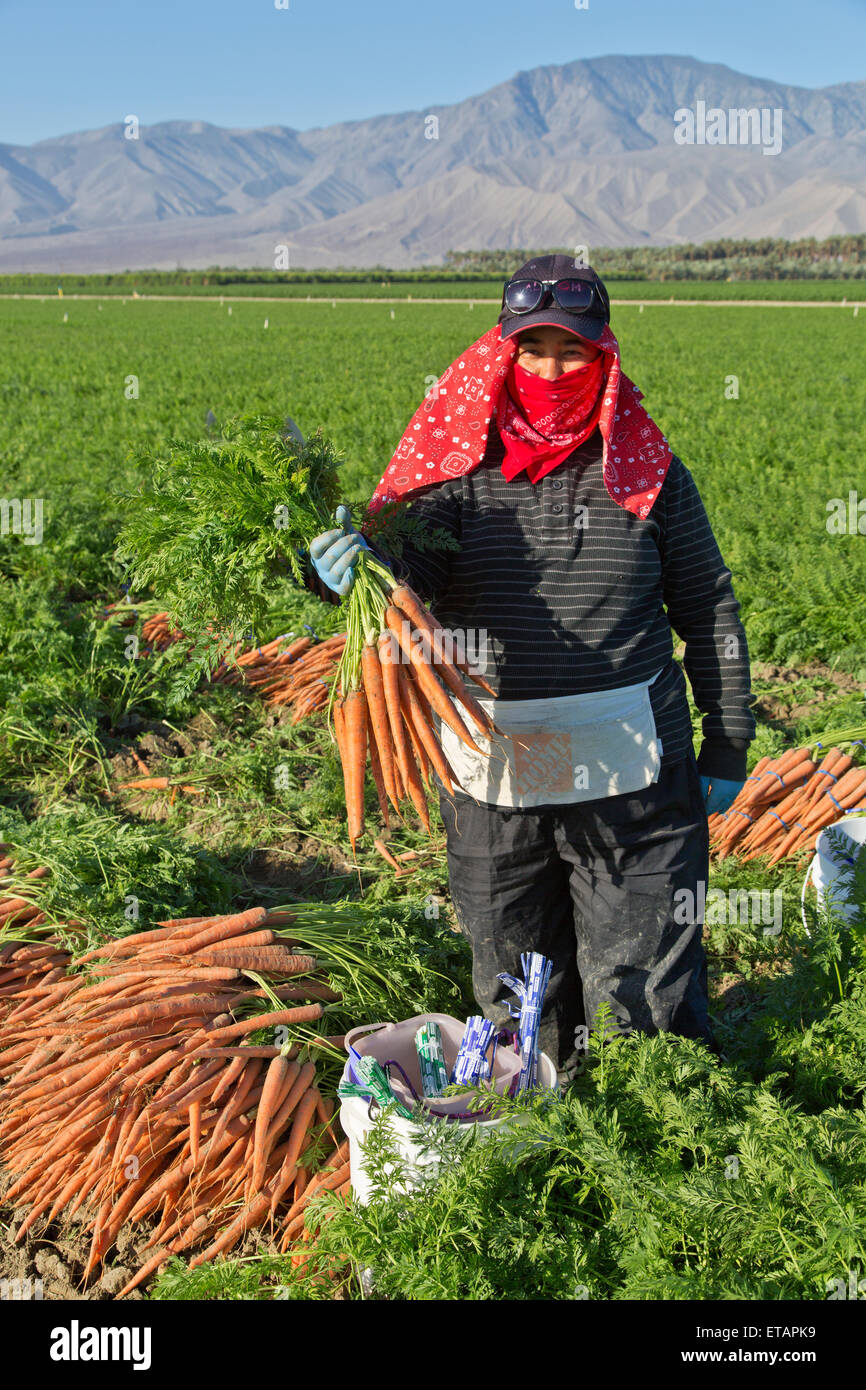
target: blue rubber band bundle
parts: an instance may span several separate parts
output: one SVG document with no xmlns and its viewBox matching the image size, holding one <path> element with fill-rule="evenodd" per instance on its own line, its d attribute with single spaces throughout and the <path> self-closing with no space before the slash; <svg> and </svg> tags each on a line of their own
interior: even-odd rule
<svg viewBox="0 0 866 1390">
<path fill-rule="evenodd" d="M 496 1032 L 496 1025 L 482 1016 L 472 1016 L 468 1019 L 450 1078 L 450 1085 L 473 1085 L 488 1078 L 492 1068 L 492 1056 L 488 1063 L 487 1054 Z"/>
<path fill-rule="evenodd" d="M 499 973 L 498 978 L 512 989 L 520 1001 L 519 1006 L 510 1005 L 511 1015 L 519 1020 L 518 1035 L 521 1059 L 521 1070 L 517 1089 L 521 1091 L 536 1087 L 538 1068 L 538 1033 L 544 997 L 552 969 L 552 961 L 536 951 L 521 954 L 521 965 L 524 977 L 522 982 L 505 973 Z"/>
</svg>

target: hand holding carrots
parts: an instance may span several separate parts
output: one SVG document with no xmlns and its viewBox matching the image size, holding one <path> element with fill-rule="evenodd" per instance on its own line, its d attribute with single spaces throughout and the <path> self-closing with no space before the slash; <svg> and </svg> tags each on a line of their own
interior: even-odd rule
<svg viewBox="0 0 866 1390">
<path fill-rule="evenodd" d="M 335 515 L 340 529 L 329 530 L 318 535 L 310 544 L 309 551 L 313 566 L 320 578 L 332 592 L 346 596 L 354 584 L 356 563 L 361 550 L 370 550 L 366 540 L 352 525 L 351 516 L 348 506 L 342 505 L 337 507 Z"/>
</svg>

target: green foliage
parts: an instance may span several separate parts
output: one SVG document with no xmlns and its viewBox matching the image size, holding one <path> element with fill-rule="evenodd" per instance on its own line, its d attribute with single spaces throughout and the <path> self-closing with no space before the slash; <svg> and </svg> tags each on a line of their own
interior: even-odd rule
<svg viewBox="0 0 866 1390">
<path fill-rule="evenodd" d="M 118 540 L 117 556 L 129 565 L 130 584 L 137 589 L 152 588 L 166 605 L 174 623 L 195 640 L 192 669 L 199 675 L 202 657 L 212 671 L 232 640 L 256 630 L 273 600 L 281 564 L 299 582 L 303 576 L 303 562 L 298 552 L 330 522 L 339 499 L 338 460 L 319 432 L 305 445 L 288 436 L 278 418 L 248 416 L 227 422 L 220 440 L 171 441 L 166 454 L 154 460 L 152 481 L 128 500 L 128 518 Z"/>
<path fill-rule="evenodd" d="M 28 885 L 51 920 L 80 922 L 84 931 L 59 931 L 77 954 L 100 940 L 111 939 L 163 918 L 228 911 L 239 883 L 209 851 L 190 845 L 170 832 L 133 822 L 118 822 L 110 812 L 92 805 L 67 801 L 56 805 L 49 813 L 29 822 L 17 811 L 0 807 L 0 840 L 14 846 L 16 876 L 43 865 L 51 871 L 48 876 Z"/>
<path fill-rule="evenodd" d="M 592 265 L 603 277 L 668 281 L 712 281 L 714 290 L 720 281 L 759 281 L 792 280 L 857 279 L 866 276 L 866 235 L 851 234 L 822 239 L 808 238 L 793 241 L 768 237 L 757 239 L 729 238 L 698 243 L 616 248 L 592 247 Z M 515 267 L 534 257 L 557 253 L 573 254 L 573 246 L 542 249 L 449 251 L 444 264 L 464 273 L 511 275 Z"/>
<path fill-rule="evenodd" d="M 330 1219 L 323 1221 L 302 1283 L 290 1267 L 279 1276 L 298 1296 L 329 1297 L 332 1286 L 311 1276 L 335 1264 L 343 1270 L 350 1296 L 360 1296 L 355 1270 L 373 1270 L 376 1297 L 393 1300 L 588 1299 L 824 1299 L 829 1280 L 866 1266 L 866 1131 L 862 1101 L 866 1044 L 862 976 L 850 997 L 852 1018 L 859 1011 L 859 1026 L 840 1042 L 857 1050 L 852 1065 L 861 1079 L 854 1095 L 841 1077 L 822 1109 L 809 1111 L 801 1083 L 788 1098 L 777 1074 L 757 1083 L 745 1071 L 718 1063 L 700 1044 L 666 1035 L 611 1040 L 603 1046 L 604 1058 L 555 1105 L 540 1099 L 529 1112 L 511 1103 L 522 1126 L 510 1135 L 478 1142 L 446 1128 L 427 1137 L 439 1171 L 409 1169 L 383 1118 L 373 1128 L 364 1149 L 373 1188 L 370 1203 L 345 1209 L 332 1197 L 320 1199 Z M 838 1036 L 838 1016 L 825 1036 Z"/>
</svg>

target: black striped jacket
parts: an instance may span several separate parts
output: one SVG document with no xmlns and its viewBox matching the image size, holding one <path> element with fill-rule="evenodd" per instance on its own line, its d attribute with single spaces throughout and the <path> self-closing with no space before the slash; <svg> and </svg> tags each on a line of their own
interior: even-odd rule
<svg viewBox="0 0 866 1390">
<path fill-rule="evenodd" d="M 468 649 L 487 653 L 478 663 L 502 699 L 530 699 L 602 691 L 647 680 L 660 673 L 650 692 L 664 766 L 685 756 L 692 738 L 684 675 L 673 655 L 672 629 L 685 643 L 683 664 L 703 723 L 698 766 L 703 775 L 740 780 L 746 775 L 746 750 L 755 733 L 747 644 L 731 582 L 694 480 L 685 465 L 675 456 L 648 518 L 641 520 L 612 501 L 603 482 L 601 438 L 597 431 L 560 466 L 533 485 L 522 472 L 509 484 L 500 473 L 503 445 L 493 424 L 484 458 L 474 472 L 418 493 L 410 507 L 428 528 L 442 528 L 459 542 L 459 549 L 426 550 L 406 542 L 399 557 L 382 554 L 399 577 L 411 583 L 448 629 L 466 633 Z"/>
</svg>

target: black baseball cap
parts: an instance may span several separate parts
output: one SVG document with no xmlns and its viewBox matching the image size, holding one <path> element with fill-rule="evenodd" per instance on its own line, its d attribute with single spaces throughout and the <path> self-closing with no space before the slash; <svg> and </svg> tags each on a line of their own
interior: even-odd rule
<svg viewBox="0 0 866 1390">
<path fill-rule="evenodd" d="M 517 314 L 505 307 L 505 293 L 503 289 L 503 306 L 497 321 L 501 326 L 501 340 L 505 340 L 533 325 L 545 325 L 558 326 L 593 342 L 599 339 L 610 320 L 610 301 L 605 286 L 595 271 L 585 265 L 576 265 L 573 257 L 563 254 L 532 258 L 524 264 L 511 276 L 509 281 L 524 280 L 556 281 L 565 279 L 590 281 L 596 292 L 589 309 L 571 312 L 560 307 L 553 298 L 548 287 L 545 299 L 539 308 L 527 313 Z"/>
</svg>

